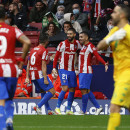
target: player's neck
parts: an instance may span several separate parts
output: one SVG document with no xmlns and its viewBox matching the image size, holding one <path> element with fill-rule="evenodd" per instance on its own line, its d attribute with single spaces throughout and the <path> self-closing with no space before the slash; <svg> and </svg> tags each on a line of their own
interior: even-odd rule
<svg viewBox="0 0 130 130">
<path fill-rule="evenodd" d="M 42 45 L 45 49 L 46 45 L 44 44 L 39 44 Z"/>
<path fill-rule="evenodd" d="M 126 20 L 121 20 L 119 24 L 117 25 L 119 29 L 122 28 L 127 24 L 128 24 L 128 21 Z"/>
<path fill-rule="evenodd" d="M 84 45 L 87 45 L 89 42 L 90 41 L 86 41 Z"/>
</svg>

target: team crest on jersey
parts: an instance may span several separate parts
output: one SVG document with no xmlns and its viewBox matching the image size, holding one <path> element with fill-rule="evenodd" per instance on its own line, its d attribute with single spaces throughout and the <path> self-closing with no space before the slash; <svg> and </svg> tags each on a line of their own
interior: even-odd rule
<svg viewBox="0 0 130 130">
<path fill-rule="evenodd" d="M 67 80 L 63 80 L 64 84 L 66 81 Z"/>
</svg>

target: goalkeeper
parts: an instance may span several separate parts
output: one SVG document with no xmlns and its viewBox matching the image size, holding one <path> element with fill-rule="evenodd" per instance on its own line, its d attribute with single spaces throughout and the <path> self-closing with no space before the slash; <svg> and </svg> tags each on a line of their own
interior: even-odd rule
<svg viewBox="0 0 130 130">
<path fill-rule="evenodd" d="M 117 5 L 114 10 L 111 16 L 112 16 L 112 19 L 113 23 L 115 26 L 105 38 L 101 41 L 99 43 L 97 47 L 98 50 L 106 49 L 110 44 L 112 46 L 114 62 L 114 76 L 115 86 L 113 96 L 111 100 L 110 113 L 109 121 L 107 130 L 115 130 L 119 127 L 121 118 L 120 113 L 120 109 L 121 107 L 125 107 L 129 109 L 130 111 L 130 25 L 128 24 L 128 20 L 130 17 L 130 8 L 124 5 Z"/>
</svg>

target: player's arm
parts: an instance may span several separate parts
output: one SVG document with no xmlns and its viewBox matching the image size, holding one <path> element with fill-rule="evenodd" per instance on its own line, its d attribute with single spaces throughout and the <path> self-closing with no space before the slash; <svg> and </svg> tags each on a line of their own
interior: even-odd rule
<svg viewBox="0 0 130 130">
<path fill-rule="evenodd" d="M 109 45 L 110 47 L 110 44 L 114 41 L 118 40 L 122 40 L 126 35 L 126 31 L 123 29 L 121 29 L 115 32 L 116 33 L 111 34 L 111 32 L 102 40 L 101 40 L 97 46 L 97 50 L 103 50 L 107 48 Z M 113 31 L 113 30 L 112 29 L 112 31 Z"/>
<path fill-rule="evenodd" d="M 26 71 L 26 76 L 25 83 L 29 83 L 28 84 L 30 83 L 29 74 L 29 58 L 28 61 Z"/>
<path fill-rule="evenodd" d="M 49 84 L 48 80 L 47 79 L 47 65 L 45 60 L 43 61 L 42 62 L 42 69 L 44 80 L 44 84 Z"/>
<path fill-rule="evenodd" d="M 57 48 L 57 49 L 54 59 L 53 64 L 53 68 L 52 73 L 54 74 L 58 73 L 57 72 L 56 68 L 57 62 L 60 56 L 62 51 L 63 51 L 64 48 L 61 46 L 64 44 L 60 43 Z"/>
<path fill-rule="evenodd" d="M 105 67 L 105 72 L 107 72 L 108 68 L 108 63 L 105 62 L 98 53 L 95 47 L 94 46 L 92 50 L 94 55 L 96 56 L 97 60 L 101 62 Z"/>
</svg>

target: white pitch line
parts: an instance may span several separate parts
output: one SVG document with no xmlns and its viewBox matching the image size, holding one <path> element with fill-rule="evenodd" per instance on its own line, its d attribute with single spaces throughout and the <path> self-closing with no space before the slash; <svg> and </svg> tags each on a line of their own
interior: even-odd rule
<svg viewBox="0 0 130 130">
<path fill-rule="evenodd" d="M 13 126 L 16 128 L 31 128 L 29 129 L 38 128 L 36 129 L 45 128 L 64 128 L 62 129 L 66 128 L 70 128 L 74 129 L 75 128 L 76 129 L 77 128 L 81 129 L 79 128 L 83 128 L 96 129 L 100 129 L 98 128 L 103 129 L 108 127 L 104 126 Z M 121 126 L 118 128 L 130 128 L 130 126 Z"/>
</svg>

